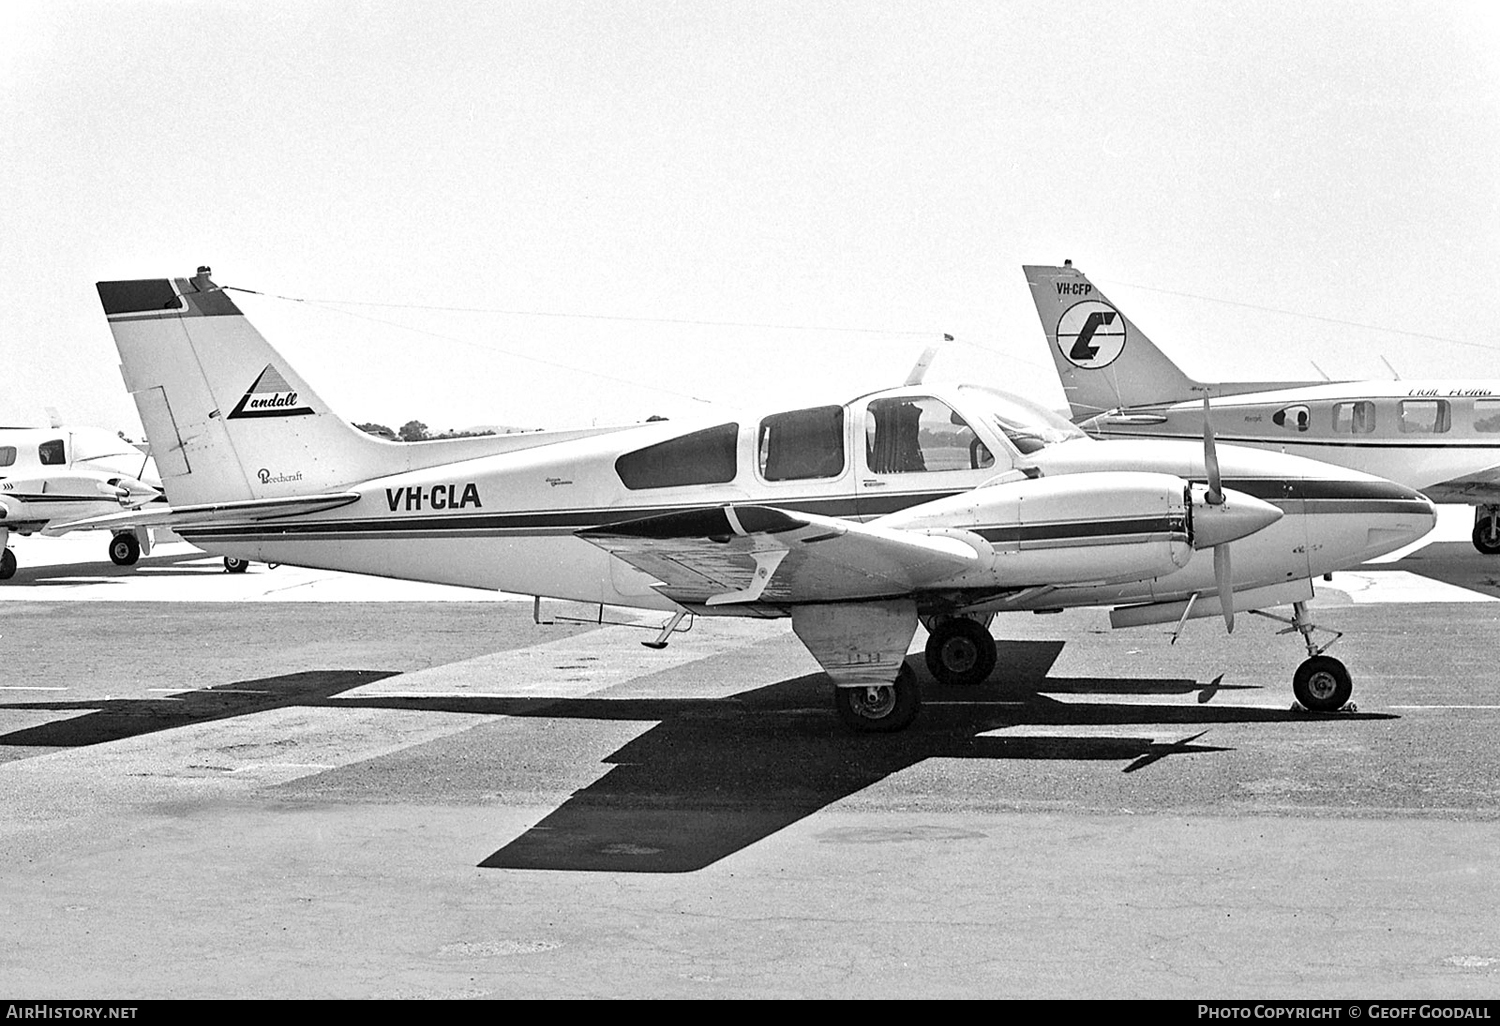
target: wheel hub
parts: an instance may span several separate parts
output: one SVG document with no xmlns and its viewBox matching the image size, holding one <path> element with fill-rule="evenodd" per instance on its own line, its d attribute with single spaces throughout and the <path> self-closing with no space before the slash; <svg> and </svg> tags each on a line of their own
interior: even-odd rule
<svg viewBox="0 0 1500 1026">
<path fill-rule="evenodd" d="M 967 673 L 974 668 L 978 661 L 979 654 L 975 645 L 968 638 L 956 637 L 948 640 L 941 648 L 941 655 L 944 666 L 951 672 L 957 674 Z"/>
<path fill-rule="evenodd" d="M 891 686 L 870 685 L 859 689 L 854 704 L 856 711 L 865 718 L 878 719 L 890 714 L 896 703 L 895 687 Z"/>
<path fill-rule="evenodd" d="M 1313 673 L 1308 679 L 1307 688 L 1310 693 L 1320 699 L 1327 699 L 1334 695 L 1338 687 L 1338 681 L 1333 674 L 1323 671 Z"/>
</svg>

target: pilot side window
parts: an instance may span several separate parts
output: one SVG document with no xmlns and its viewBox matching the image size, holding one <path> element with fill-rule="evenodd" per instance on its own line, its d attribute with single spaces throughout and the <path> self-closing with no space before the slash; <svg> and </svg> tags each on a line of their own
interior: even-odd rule
<svg viewBox="0 0 1500 1026">
<path fill-rule="evenodd" d="M 842 406 L 825 406 L 776 414 L 765 418 L 760 424 L 757 447 L 759 471 L 768 482 L 838 477 L 844 470 L 844 410 Z"/>
<path fill-rule="evenodd" d="M 62 465 L 66 463 L 63 439 L 56 439 L 42 443 L 38 447 L 38 453 L 41 464 L 46 465 Z"/>
<path fill-rule="evenodd" d="M 875 399 L 867 406 L 866 423 L 867 465 L 872 472 L 879 474 L 965 470 L 987 468 L 993 465 L 994 457 L 966 422 L 941 400 L 928 397 Z"/>
<path fill-rule="evenodd" d="M 1369 401 L 1340 402 L 1333 407 L 1333 431 L 1337 434 L 1359 434 L 1373 432 L 1375 425 L 1375 404 Z"/>
<path fill-rule="evenodd" d="M 1495 433 L 1500 432 L 1500 399 L 1476 399 L 1474 405 L 1474 431 L 1482 433 Z"/>
<path fill-rule="evenodd" d="M 1443 433 L 1448 431 L 1450 426 L 1449 402 L 1443 400 L 1404 400 L 1400 402 L 1399 430 L 1403 433 Z"/>
<path fill-rule="evenodd" d="M 1305 432 L 1308 428 L 1310 421 L 1310 412 L 1308 406 L 1298 405 L 1280 410 L 1273 414 L 1272 419 L 1273 423 L 1289 430 L 1295 430 L 1299 432 Z"/>
<path fill-rule="evenodd" d="M 616 472 L 626 487 L 633 490 L 707 484 L 727 483 L 735 478 L 737 471 L 736 451 L 739 427 L 737 423 L 729 423 L 684 435 L 622 455 L 615 462 Z"/>
<path fill-rule="evenodd" d="M 15 461 L 17 453 L 16 447 L 12 446 L 0 446 L 0 467 L 7 467 L 13 465 Z"/>
</svg>

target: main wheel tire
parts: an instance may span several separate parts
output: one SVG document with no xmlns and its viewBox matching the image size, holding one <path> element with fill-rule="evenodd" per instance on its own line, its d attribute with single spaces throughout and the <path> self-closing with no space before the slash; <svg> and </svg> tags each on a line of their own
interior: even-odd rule
<svg viewBox="0 0 1500 1026">
<path fill-rule="evenodd" d="M 1294 674 L 1293 687 L 1296 698 L 1307 709 L 1317 712 L 1333 712 L 1343 707 L 1349 700 L 1352 690 L 1352 680 L 1346 668 L 1339 660 L 1325 656 L 1314 656 L 1304 661 Z"/>
<path fill-rule="evenodd" d="M 7 580 L 13 577 L 16 572 L 18 563 L 14 554 L 9 548 L 5 548 L 0 556 L 0 580 Z"/>
<path fill-rule="evenodd" d="M 943 685 L 970 686 L 984 682 L 995 669 L 997 658 L 995 643 L 986 626 L 977 621 L 964 617 L 954 617 L 937 621 L 933 626 L 925 650 L 925 662 L 934 679 Z"/>
<path fill-rule="evenodd" d="M 835 688 L 835 707 L 840 717 L 849 728 L 862 733 L 884 733 L 900 731 L 910 725 L 920 709 L 920 691 L 913 671 L 903 663 L 894 683 L 887 685 L 873 685 Z"/>
<path fill-rule="evenodd" d="M 246 572 L 250 564 L 249 560 L 236 557 L 224 557 L 223 562 L 226 572 L 233 574 L 240 574 Z"/>
<path fill-rule="evenodd" d="M 1471 536 L 1472 542 L 1477 551 L 1483 554 L 1490 555 L 1500 554 L 1500 524 L 1495 517 L 1488 517 L 1477 520 Z"/>
<path fill-rule="evenodd" d="M 124 566 L 134 565 L 138 561 L 140 554 L 140 543 L 134 534 L 122 533 L 113 536 L 109 545 L 108 553 L 111 560 L 115 565 Z"/>
</svg>

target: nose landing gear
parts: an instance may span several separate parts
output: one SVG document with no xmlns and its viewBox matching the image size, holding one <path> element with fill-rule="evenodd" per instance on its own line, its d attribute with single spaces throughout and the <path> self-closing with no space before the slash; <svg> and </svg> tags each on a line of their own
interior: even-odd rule
<svg viewBox="0 0 1500 1026">
<path fill-rule="evenodd" d="M 1309 712 L 1336 712 L 1347 707 L 1351 712 L 1354 708 L 1349 702 L 1352 691 L 1352 678 L 1342 661 L 1322 654 L 1342 636 L 1342 632 L 1317 626 L 1309 618 L 1306 602 L 1293 603 L 1293 615 L 1291 619 L 1261 610 L 1252 610 L 1255 614 L 1290 625 L 1277 634 L 1301 633 L 1310 657 L 1298 667 L 1293 679 L 1293 690 L 1298 703 Z M 1328 642 L 1320 646 L 1315 643 L 1313 634 L 1318 629 L 1334 635 Z"/>
</svg>

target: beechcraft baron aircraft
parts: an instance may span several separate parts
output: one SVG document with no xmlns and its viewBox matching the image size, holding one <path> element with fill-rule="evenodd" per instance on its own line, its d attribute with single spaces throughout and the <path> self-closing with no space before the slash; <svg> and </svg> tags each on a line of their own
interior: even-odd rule
<svg viewBox="0 0 1500 1026">
<path fill-rule="evenodd" d="M 1306 604 L 1316 575 L 1354 565 L 1419 538 L 1436 522 L 1433 506 L 1413 490 L 1352 471 L 1273 453 L 1183 442 L 1098 442 L 1040 407 L 983 387 L 926 387 L 916 370 L 905 386 L 824 405 L 686 426 L 675 423 L 400 444 L 365 435 L 334 415 L 201 268 L 193 278 L 103 282 L 97 288 L 173 508 L 160 517 L 194 545 L 229 556 L 657 610 L 672 614 L 657 645 L 685 614 L 784 617 L 833 681 L 838 713 L 855 730 L 888 731 L 906 727 L 920 704 L 915 676 L 904 660 L 919 621 L 928 626 L 927 665 L 941 682 L 983 681 L 997 660 L 988 624 L 995 612 L 1111 605 L 1115 626 L 1171 622 L 1248 608 L 1291 603 L 1310 655 L 1293 680 L 1298 699 L 1311 710 L 1337 710 L 1351 694 L 1349 673 L 1314 643 Z"/>
<path fill-rule="evenodd" d="M 63 428 L 55 416 L 49 428 L 0 427 L 0 551 L 0 581 L 12 578 L 18 565 L 13 551 L 7 546 L 10 534 L 60 534 L 70 528 L 62 526 L 76 520 L 137 508 L 161 496 L 148 456 L 132 444 L 99 428 Z M 150 533 L 143 526 L 116 524 L 107 551 L 116 565 L 131 565 L 150 550 Z"/>
<path fill-rule="evenodd" d="M 1023 266 L 1075 421 L 1094 437 L 1193 438 L 1202 428 L 1202 397 L 1210 395 L 1214 423 L 1223 441 L 1300 455 L 1371 473 L 1416 488 L 1438 503 L 1477 504 L 1472 543 L 1482 554 L 1500 554 L 1500 381 L 1424 380 L 1325 382 L 1254 382 L 1202 383 L 1188 377 L 1069 261 L 1063 267 Z"/>
</svg>

